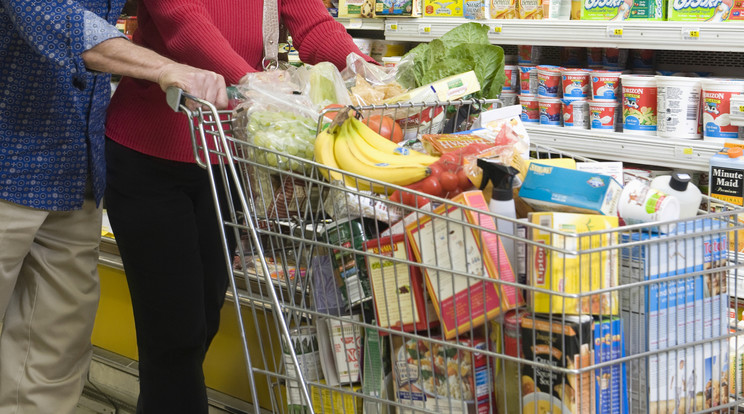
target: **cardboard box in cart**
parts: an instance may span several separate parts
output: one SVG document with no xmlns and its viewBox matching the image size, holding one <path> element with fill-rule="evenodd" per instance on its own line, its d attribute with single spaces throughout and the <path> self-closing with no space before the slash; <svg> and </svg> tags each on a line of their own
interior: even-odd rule
<svg viewBox="0 0 744 414">
<path fill-rule="evenodd" d="M 466 222 L 496 232 L 494 217 L 468 209 L 448 204 L 439 206 L 433 213 L 407 226 L 406 231 L 417 261 L 422 263 L 428 292 L 435 307 L 445 338 L 451 339 L 481 325 L 500 314 L 523 304 L 522 293 L 512 286 L 502 285 L 449 272 L 429 269 L 434 266 L 467 274 L 512 282 L 516 279 L 499 236 L 489 231 L 483 231 L 461 224 Z M 486 211 L 488 207 L 481 191 L 467 191 L 453 198 L 452 202 Z"/>
<path fill-rule="evenodd" d="M 621 254 L 621 283 L 627 284 L 653 280 L 657 283 L 624 290 L 621 300 L 621 313 L 625 325 L 628 353 L 632 355 L 649 351 L 662 351 L 670 347 L 719 337 L 727 332 L 728 310 L 727 278 L 724 271 L 669 280 L 670 277 L 698 272 L 725 266 L 727 254 L 727 236 L 724 223 L 706 218 L 701 218 L 680 224 L 669 234 L 638 232 L 622 235 L 622 243 L 649 241 L 649 243 L 623 248 Z M 728 359 L 727 349 L 697 347 L 657 353 L 630 365 L 629 377 L 638 379 L 630 383 L 631 412 L 671 413 L 678 402 L 687 408 L 695 401 L 697 409 L 702 409 L 700 394 L 693 395 L 692 380 L 700 384 L 704 365 L 724 357 Z M 721 228 L 721 232 L 691 237 L 689 235 Z M 714 369 L 728 369 L 719 363 Z M 725 340 L 712 343 L 721 344 Z"/>
<path fill-rule="evenodd" d="M 530 264 L 530 282 L 531 286 L 568 294 L 588 293 L 600 289 L 605 289 L 617 286 L 619 281 L 619 270 L 618 253 L 616 247 L 592 253 L 580 253 L 583 251 L 618 245 L 618 233 L 613 231 L 589 236 L 581 234 L 615 228 L 619 225 L 617 217 L 588 214 L 560 213 L 544 212 L 542 213 L 530 213 L 529 220 L 533 224 L 554 229 L 554 233 L 536 228 L 531 228 L 531 240 L 548 247 L 538 247 L 528 246 Z M 532 310 L 538 313 L 571 314 L 617 315 L 619 307 L 617 291 L 578 298 L 569 298 L 556 294 L 532 292 L 530 300 Z M 557 249 L 579 252 L 575 255 L 561 252 Z"/>
<path fill-rule="evenodd" d="M 491 382 L 491 371 L 492 363 L 485 354 L 434 343 L 426 339 L 409 339 L 394 335 L 392 351 L 395 400 L 401 404 L 412 407 L 412 409 L 397 407 L 397 414 L 416 414 L 422 409 L 435 413 L 476 414 L 489 414 L 493 390 Z M 484 351 L 488 350 L 488 343 L 484 338 L 462 339 L 447 342 Z"/>
</svg>

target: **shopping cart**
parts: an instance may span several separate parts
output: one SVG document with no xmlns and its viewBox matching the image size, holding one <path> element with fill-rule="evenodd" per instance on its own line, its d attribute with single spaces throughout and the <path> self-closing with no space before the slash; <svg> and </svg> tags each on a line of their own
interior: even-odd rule
<svg viewBox="0 0 744 414">
<path fill-rule="evenodd" d="M 221 176 L 209 174 L 213 186 L 224 185 L 235 197 L 214 201 L 228 204 L 230 215 L 218 217 L 222 228 L 244 242 L 225 259 L 231 270 L 231 293 L 239 316 L 244 304 L 254 320 L 276 334 L 265 336 L 241 331 L 254 406 L 278 413 L 308 412 L 401 413 L 629 413 L 735 412 L 744 401 L 741 371 L 744 339 L 729 330 L 729 311 L 739 306 L 740 233 L 742 209 L 728 204 L 713 214 L 702 211 L 694 220 L 648 223 L 620 227 L 604 217 L 533 214 L 529 220 L 516 220 L 485 212 L 481 192 L 467 193 L 455 202 L 411 190 L 412 194 L 433 200 L 427 205 L 392 202 L 389 196 L 401 187 L 387 185 L 384 195 L 326 181 L 320 172 L 325 167 L 307 159 L 259 147 L 239 137 L 232 114 L 195 99 L 202 108 L 189 111 L 178 93 L 169 93 L 169 102 L 189 117 L 196 158 L 205 167 L 211 159 L 220 165 Z M 481 107 L 485 102 L 462 101 L 355 108 L 360 115 L 387 114 L 401 120 L 430 109 L 455 118 L 453 131 L 471 128 L 469 109 Z M 592 161 L 551 148 L 532 145 L 528 155 L 542 165 Z M 375 180 L 336 169 L 359 183 Z M 249 337 L 262 345 L 252 355 L 246 344 Z M 417 134 L 434 125 L 415 125 Z"/>
</svg>

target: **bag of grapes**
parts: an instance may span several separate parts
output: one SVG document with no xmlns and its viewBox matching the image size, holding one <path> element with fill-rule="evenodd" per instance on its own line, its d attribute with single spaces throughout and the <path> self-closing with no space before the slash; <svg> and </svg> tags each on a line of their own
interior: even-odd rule
<svg viewBox="0 0 744 414">
<path fill-rule="evenodd" d="M 309 94 L 300 92 L 306 89 L 307 77 L 304 71 L 293 67 L 285 69 L 247 74 L 236 87 L 243 97 L 233 111 L 233 132 L 237 138 L 248 142 L 258 147 L 252 154 L 244 154 L 261 164 L 285 170 L 291 170 L 301 173 L 309 170 L 309 165 L 293 157 L 310 160 L 312 159 L 320 109 L 313 102 Z"/>
</svg>

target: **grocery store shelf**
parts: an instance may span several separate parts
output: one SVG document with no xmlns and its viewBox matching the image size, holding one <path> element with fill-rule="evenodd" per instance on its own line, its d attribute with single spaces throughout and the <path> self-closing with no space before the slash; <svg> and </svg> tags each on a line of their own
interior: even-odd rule
<svg viewBox="0 0 744 414">
<path fill-rule="evenodd" d="M 699 50 L 744 52 L 744 24 L 724 23 L 654 21 L 637 22 L 536 20 L 485 20 L 480 22 L 491 26 L 490 39 L 495 44 L 563 46 L 637 48 L 674 50 Z M 440 37 L 450 29 L 472 20 L 461 18 L 389 18 L 384 20 L 384 35 L 386 40 L 413 41 L 426 42 Z"/>
<path fill-rule="evenodd" d="M 599 133 L 595 131 L 542 126 L 527 127 L 531 142 L 536 143 L 593 159 L 600 160 L 610 158 L 615 161 L 619 161 L 698 171 L 708 171 L 710 157 L 724 145 L 720 143 L 698 140 L 689 140 L 667 139 L 649 136 L 635 135 L 620 133 Z"/>
<path fill-rule="evenodd" d="M 381 19 L 359 18 L 339 18 L 341 17 L 335 19 L 344 26 L 348 30 L 377 30 L 382 31 L 385 27 L 385 19 Z"/>
</svg>

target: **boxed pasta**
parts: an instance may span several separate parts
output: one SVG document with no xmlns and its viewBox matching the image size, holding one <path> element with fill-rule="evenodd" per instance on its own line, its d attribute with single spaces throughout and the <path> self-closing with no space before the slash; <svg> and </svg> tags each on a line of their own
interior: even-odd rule
<svg viewBox="0 0 744 414">
<path fill-rule="evenodd" d="M 583 214 L 542 212 L 529 214 L 529 221 L 542 227 L 553 228 L 553 232 L 534 227 L 531 228 L 531 240 L 537 242 L 538 246 L 528 247 L 531 265 L 529 281 L 531 286 L 567 294 L 585 294 L 593 291 L 619 286 L 619 261 L 617 248 L 611 247 L 618 245 L 618 233 L 614 231 L 597 232 L 614 229 L 618 226 L 618 216 L 608 216 Z M 578 298 L 569 298 L 555 294 L 551 294 L 535 291 L 530 296 L 530 306 L 533 311 L 539 313 L 588 314 L 607 316 L 618 314 L 619 304 L 617 291 L 589 295 Z M 591 249 L 593 253 L 581 253 Z M 577 254 L 565 253 L 565 251 L 577 252 Z"/>
<path fill-rule="evenodd" d="M 417 410 L 397 407 L 397 414 L 415 414 L 422 409 L 432 412 L 471 414 L 489 414 L 492 389 L 490 382 L 492 365 L 485 354 L 432 342 L 425 339 L 411 339 L 394 336 L 392 350 L 395 401 Z M 462 339 L 447 342 L 484 351 L 488 351 L 488 343 L 484 338 Z"/>
<path fill-rule="evenodd" d="M 594 322 L 592 317 L 587 315 L 564 317 L 534 314 L 522 316 L 521 325 L 522 352 L 526 360 L 538 362 L 559 368 L 577 370 L 592 366 L 594 359 L 592 348 L 592 331 Z M 595 400 L 593 371 L 588 370 L 579 374 L 566 374 L 536 365 L 522 364 L 522 374 L 521 381 L 523 413 L 534 413 L 593 414 L 595 410 Z"/>
<path fill-rule="evenodd" d="M 626 371 L 626 363 L 622 362 L 595 370 L 596 414 L 628 414 L 629 410 Z M 598 364 L 612 361 L 625 357 L 625 341 L 622 318 L 612 318 L 599 320 L 594 322 L 594 362 Z"/>
<path fill-rule="evenodd" d="M 396 234 L 388 237 L 383 237 L 365 242 L 364 249 L 369 255 L 365 257 L 372 290 L 377 324 L 381 327 L 386 328 L 397 329 L 408 332 L 425 329 L 431 325 L 439 322 L 426 292 L 422 275 L 419 268 L 396 260 L 408 260 L 412 255 L 404 234 Z M 387 335 L 387 332 L 380 332 L 381 335 Z M 376 257 L 372 255 L 385 256 Z"/>
<path fill-rule="evenodd" d="M 436 208 L 432 213 L 408 225 L 406 230 L 416 261 L 422 264 L 427 288 L 438 316 L 444 336 L 449 340 L 482 325 L 488 320 L 524 303 L 521 293 L 516 287 L 487 281 L 482 278 L 515 282 L 516 278 L 508 259 L 502 242 L 496 231 L 494 218 L 477 210 L 487 211 L 488 207 L 481 191 L 467 191 L 453 198 L 454 205 L 444 204 Z M 485 231 L 465 225 L 467 223 L 489 230 Z M 435 271 L 431 268 L 448 269 Z M 465 208 L 456 205 L 461 203 Z M 482 277 L 477 279 L 470 276 Z"/>
</svg>

